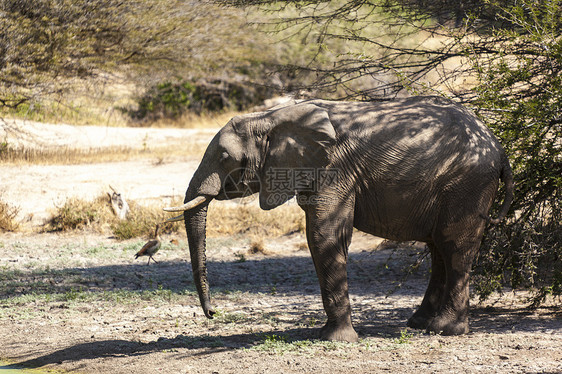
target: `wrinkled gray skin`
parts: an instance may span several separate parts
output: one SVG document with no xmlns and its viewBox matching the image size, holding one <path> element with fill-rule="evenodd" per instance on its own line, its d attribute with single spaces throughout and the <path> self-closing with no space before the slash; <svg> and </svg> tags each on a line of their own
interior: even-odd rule
<svg viewBox="0 0 562 374">
<path fill-rule="evenodd" d="M 468 331 L 469 273 L 487 222 L 497 223 L 506 214 L 512 199 L 513 183 L 511 169 L 501 146 L 489 130 L 472 114 L 462 106 L 438 97 L 417 97 L 385 102 L 335 102 L 315 100 L 289 104 L 266 111 L 235 117 L 222 128 L 210 143 L 186 193 L 186 202 L 200 196 L 220 200 L 240 197 L 246 191 L 258 193 L 261 208 L 267 210 L 275 208 L 295 195 L 306 216 L 306 234 L 318 277 L 324 306 L 328 319 L 321 331 L 321 339 L 356 342 L 357 335 L 351 323 L 346 264 L 353 228 L 381 237 L 399 241 L 414 240 L 426 242 L 431 250 L 432 270 L 428 287 L 420 307 L 408 321 L 408 326 L 448 335 L 464 334 Z M 184 213 L 195 283 L 205 315 L 211 319 L 214 312 L 210 304 L 205 255 L 206 217 L 208 201 Z M 275 170 L 297 169 L 338 170 L 337 179 L 328 182 L 314 179 L 297 187 L 277 182 Z M 487 217 L 501 179 L 506 185 L 506 195 L 497 220 Z"/>
</svg>

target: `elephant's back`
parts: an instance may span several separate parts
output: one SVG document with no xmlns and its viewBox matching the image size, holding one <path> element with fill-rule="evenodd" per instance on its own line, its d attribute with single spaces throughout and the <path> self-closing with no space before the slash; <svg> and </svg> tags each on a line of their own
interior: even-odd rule
<svg viewBox="0 0 562 374">
<path fill-rule="evenodd" d="M 356 215 L 363 218 L 360 222 L 374 222 L 358 229 L 390 238 L 423 240 L 430 233 L 444 200 L 457 200 L 466 195 L 467 187 L 478 181 L 479 185 L 490 185 L 494 190 L 501 171 L 502 149 L 493 135 L 480 120 L 464 107 L 444 99 L 431 97 L 402 99 L 392 103 L 360 103 L 356 105 L 334 105 L 332 115 L 334 124 L 340 137 L 336 146 L 334 168 L 344 170 L 355 186 L 357 197 Z M 404 220 L 404 217 L 424 217 L 420 220 Z M 343 118 L 348 115 L 348 122 Z"/>
<path fill-rule="evenodd" d="M 314 102 L 328 111 L 330 119 L 335 129 L 340 145 L 347 142 L 356 143 L 349 148 L 376 148 L 379 152 L 404 153 L 409 157 L 433 159 L 462 153 L 469 158 L 475 158 L 479 154 L 501 159 L 501 146 L 490 130 L 469 110 L 461 105 L 440 97 L 425 97 L 421 96 L 382 102 L 348 102 L 318 101 Z"/>
<path fill-rule="evenodd" d="M 424 131 L 430 131 L 441 136 L 468 138 L 475 136 L 489 142 L 495 139 L 487 127 L 467 108 L 448 99 L 435 96 L 414 96 L 416 97 L 403 98 L 386 101 L 368 102 L 342 102 L 319 100 L 310 101 L 314 104 L 326 110 L 335 129 L 342 136 L 379 136 L 389 132 L 406 137 L 414 137 Z"/>
</svg>

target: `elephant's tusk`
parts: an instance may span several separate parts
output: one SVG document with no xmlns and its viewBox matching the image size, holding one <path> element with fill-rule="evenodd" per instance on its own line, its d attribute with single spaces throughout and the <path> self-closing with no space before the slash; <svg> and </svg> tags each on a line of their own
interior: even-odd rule
<svg viewBox="0 0 562 374">
<path fill-rule="evenodd" d="M 170 223 L 184 220 L 184 216 L 183 213 L 177 216 L 166 220 L 161 223 Z"/>
<path fill-rule="evenodd" d="M 191 209 L 203 203 L 208 200 L 208 198 L 204 196 L 197 196 L 197 197 L 186 203 L 180 206 L 176 207 L 168 207 L 163 209 L 164 211 L 171 212 L 186 211 Z"/>
</svg>

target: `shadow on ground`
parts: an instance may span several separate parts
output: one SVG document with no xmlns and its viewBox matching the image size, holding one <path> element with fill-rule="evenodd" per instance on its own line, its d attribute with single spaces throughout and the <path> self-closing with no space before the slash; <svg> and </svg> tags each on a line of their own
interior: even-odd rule
<svg viewBox="0 0 562 374">
<path fill-rule="evenodd" d="M 404 268 L 408 266 L 408 252 L 393 258 L 390 251 L 352 253 L 349 257 L 349 279 L 355 327 L 361 338 L 380 338 L 392 340 L 399 338 L 406 326 L 406 322 L 413 312 L 415 305 L 407 307 L 385 297 L 390 291 L 397 290 L 391 298 L 421 299 L 427 283 L 428 267 L 404 279 Z M 147 266 L 143 264 L 102 266 L 89 268 L 73 268 L 58 270 L 24 271 L 16 273 L 0 270 L 0 300 L 28 293 L 63 293 L 75 289 L 85 292 L 105 292 L 119 290 L 140 291 L 159 288 L 178 293 L 195 292 L 189 262 L 173 261 Z M 214 292 L 228 292 L 270 293 L 273 287 L 281 298 L 287 295 L 315 295 L 320 299 L 318 283 L 310 255 L 267 257 L 243 261 L 210 261 L 208 265 L 210 282 Z M 67 361 L 79 361 L 121 356 L 140 356 L 171 349 L 188 349 L 191 355 L 205 355 L 218 352 L 252 347 L 264 341 L 264 333 L 230 334 L 215 335 L 179 335 L 174 338 L 162 338 L 148 343 L 124 340 L 101 340 L 77 344 L 28 360 L 7 367 L 35 368 Z M 537 331 L 562 329 L 562 323 L 559 312 L 543 308 L 541 314 L 522 307 L 488 306 L 476 306 L 471 309 L 471 331 L 478 333 L 490 333 L 505 334 L 515 331 Z M 325 317 L 320 309 L 314 312 L 303 310 L 302 305 L 284 305 L 295 326 L 304 326 L 309 319 L 323 321 Z M 296 328 L 267 332 L 284 336 L 288 342 L 313 339 L 318 336 L 320 322 L 313 328 Z M 354 303 L 353 297 L 359 298 L 358 302 Z M 550 314 L 555 318 L 544 318 Z"/>
<path fill-rule="evenodd" d="M 155 289 L 166 290 L 183 294 L 196 291 L 192 280 L 191 265 L 186 261 L 177 260 L 153 264 L 109 265 L 105 266 L 34 270 L 29 271 L 0 269 L 0 299 L 5 299 L 20 295 L 31 294 L 60 294 L 77 291 L 94 293 L 121 290 L 138 291 Z M 208 276 L 212 292 L 232 292 L 239 291 L 260 293 L 269 292 L 274 288 L 277 292 L 307 294 L 318 294 L 320 290 L 311 257 L 307 255 L 273 257 L 263 256 L 259 258 L 241 261 L 208 261 Z M 389 251 L 350 254 L 348 268 L 350 287 L 355 294 L 369 293 L 375 295 L 386 294 L 396 290 L 401 294 L 406 293 L 422 294 L 427 277 L 427 269 L 423 269 L 408 278 L 416 280 L 416 286 L 420 281 L 422 287 L 397 287 L 404 279 L 405 255 L 394 259 L 390 255 Z"/>
<path fill-rule="evenodd" d="M 191 355 L 209 355 L 215 353 L 252 347 L 263 342 L 266 337 L 264 333 L 250 333 L 248 334 L 218 335 L 201 335 L 189 336 L 181 334 L 173 338 L 160 338 L 155 341 L 144 343 L 136 341 L 118 340 L 102 340 L 78 344 L 32 359 L 6 366 L 5 368 L 37 368 L 51 364 L 60 364 L 66 361 L 76 362 L 85 360 L 100 359 L 123 356 L 141 356 L 161 351 L 177 349 L 188 349 Z M 502 334 L 517 331 L 529 331 L 540 324 L 541 328 L 560 329 L 562 325 L 560 319 L 553 318 L 551 321 L 539 320 L 536 315 L 525 308 L 508 309 L 487 307 L 479 308 L 472 312 L 472 321 L 473 331 L 484 332 L 492 332 Z M 387 320 L 356 323 L 356 328 L 362 338 L 377 337 L 387 339 L 391 343 L 400 337 L 405 325 L 405 321 L 395 317 Z M 297 328 L 286 330 L 268 332 L 269 336 L 274 335 L 283 336 L 287 342 L 294 342 L 316 338 L 319 332 L 318 328 Z M 502 323 L 489 322 L 489 316 L 502 316 Z M 405 312 L 411 312 L 408 308 L 398 308 L 401 310 L 392 309 L 395 316 Z M 557 313 L 554 307 L 552 313 Z"/>
</svg>

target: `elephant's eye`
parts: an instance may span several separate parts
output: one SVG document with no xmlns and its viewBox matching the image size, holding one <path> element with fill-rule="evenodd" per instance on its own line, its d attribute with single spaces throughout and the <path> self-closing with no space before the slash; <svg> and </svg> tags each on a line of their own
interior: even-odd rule
<svg viewBox="0 0 562 374">
<path fill-rule="evenodd" d="M 229 159 L 229 154 L 227 152 L 223 152 L 221 155 L 220 160 L 221 164 L 222 163 Z"/>
</svg>

